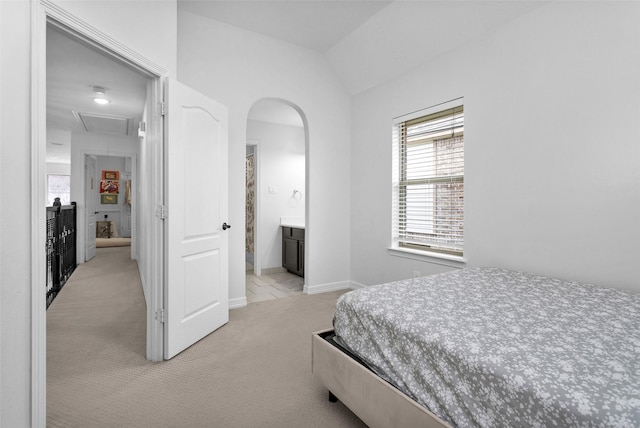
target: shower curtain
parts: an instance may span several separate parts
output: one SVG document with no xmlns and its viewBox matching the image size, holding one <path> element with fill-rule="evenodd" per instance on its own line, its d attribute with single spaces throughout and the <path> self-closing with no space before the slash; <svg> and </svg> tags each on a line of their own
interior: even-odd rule
<svg viewBox="0 0 640 428">
<path fill-rule="evenodd" d="M 255 167 L 254 154 L 252 153 L 246 156 L 246 252 L 254 255 L 254 228 L 255 196 Z"/>
</svg>

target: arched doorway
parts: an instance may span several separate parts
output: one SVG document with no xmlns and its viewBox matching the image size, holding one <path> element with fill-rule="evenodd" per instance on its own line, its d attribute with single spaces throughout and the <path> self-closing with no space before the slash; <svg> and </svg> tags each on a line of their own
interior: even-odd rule
<svg viewBox="0 0 640 428">
<path fill-rule="evenodd" d="M 265 279 L 267 283 L 285 278 L 277 275 L 288 271 L 300 279 L 288 278 L 280 289 L 284 293 L 260 291 L 261 297 L 254 296 L 248 284 L 247 292 L 247 302 L 270 299 L 285 296 L 289 290 L 301 293 L 304 282 L 305 248 L 304 237 L 307 226 L 308 174 L 307 160 L 308 135 L 306 117 L 300 108 L 291 102 L 280 99 L 269 98 L 257 101 L 249 111 L 247 122 L 246 181 L 246 214 L 245 255 L 248 274 L 274 277 Z M 295 254 L 295 259 L 286 256 L 284 232 L 291 234 L 290 227 L 296 227 L 296 242 L 287 241 L 290 254 Z"/>
</svg>

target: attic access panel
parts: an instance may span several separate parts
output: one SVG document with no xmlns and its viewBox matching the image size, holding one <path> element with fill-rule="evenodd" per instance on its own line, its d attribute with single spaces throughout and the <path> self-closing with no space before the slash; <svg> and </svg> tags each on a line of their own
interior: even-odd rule
<svg viewBox="0 0 640 428">
<path fill-rule="evenodd" d="M 96 114 L 76 112 L 72 112 L 76 118 L 83 126 L 87 132 L 104 133 L 114 134 L 128 136 L 132 135 L 133 131 L 132 127 L 133 123 L 133 118 L 129 118 L 118 116 Z"/>
</svg>

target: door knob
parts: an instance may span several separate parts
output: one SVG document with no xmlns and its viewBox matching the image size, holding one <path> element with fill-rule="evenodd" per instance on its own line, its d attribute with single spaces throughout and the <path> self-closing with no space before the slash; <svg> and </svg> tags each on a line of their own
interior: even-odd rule
<svg viewBox="0 0 640 428">
<path fill-rule="evenodd" d="M 225 221 L 222 226 L 222 229 L 225 230 L 226 230 L 232 226 L 228 225 Z"/>
</svg>

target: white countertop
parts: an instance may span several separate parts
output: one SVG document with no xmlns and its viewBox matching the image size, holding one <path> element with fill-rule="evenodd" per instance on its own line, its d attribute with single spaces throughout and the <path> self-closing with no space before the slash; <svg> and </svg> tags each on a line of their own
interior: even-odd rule
<svg viewBox="0 0 640 428">
<path fill-rule="evenodd" d="M 305 229 L 305 219 L 300 217 L 281 217 L 280 222 L 280 226 L 285 227 L 289 227 L 301 229 Z"/>
<path fill-rule="evenodd" d="M 305 225 L 303 224 L 281 224 L 281 227 L 288 227 L 300 229 L 305 229 Z"/>
</svg>

